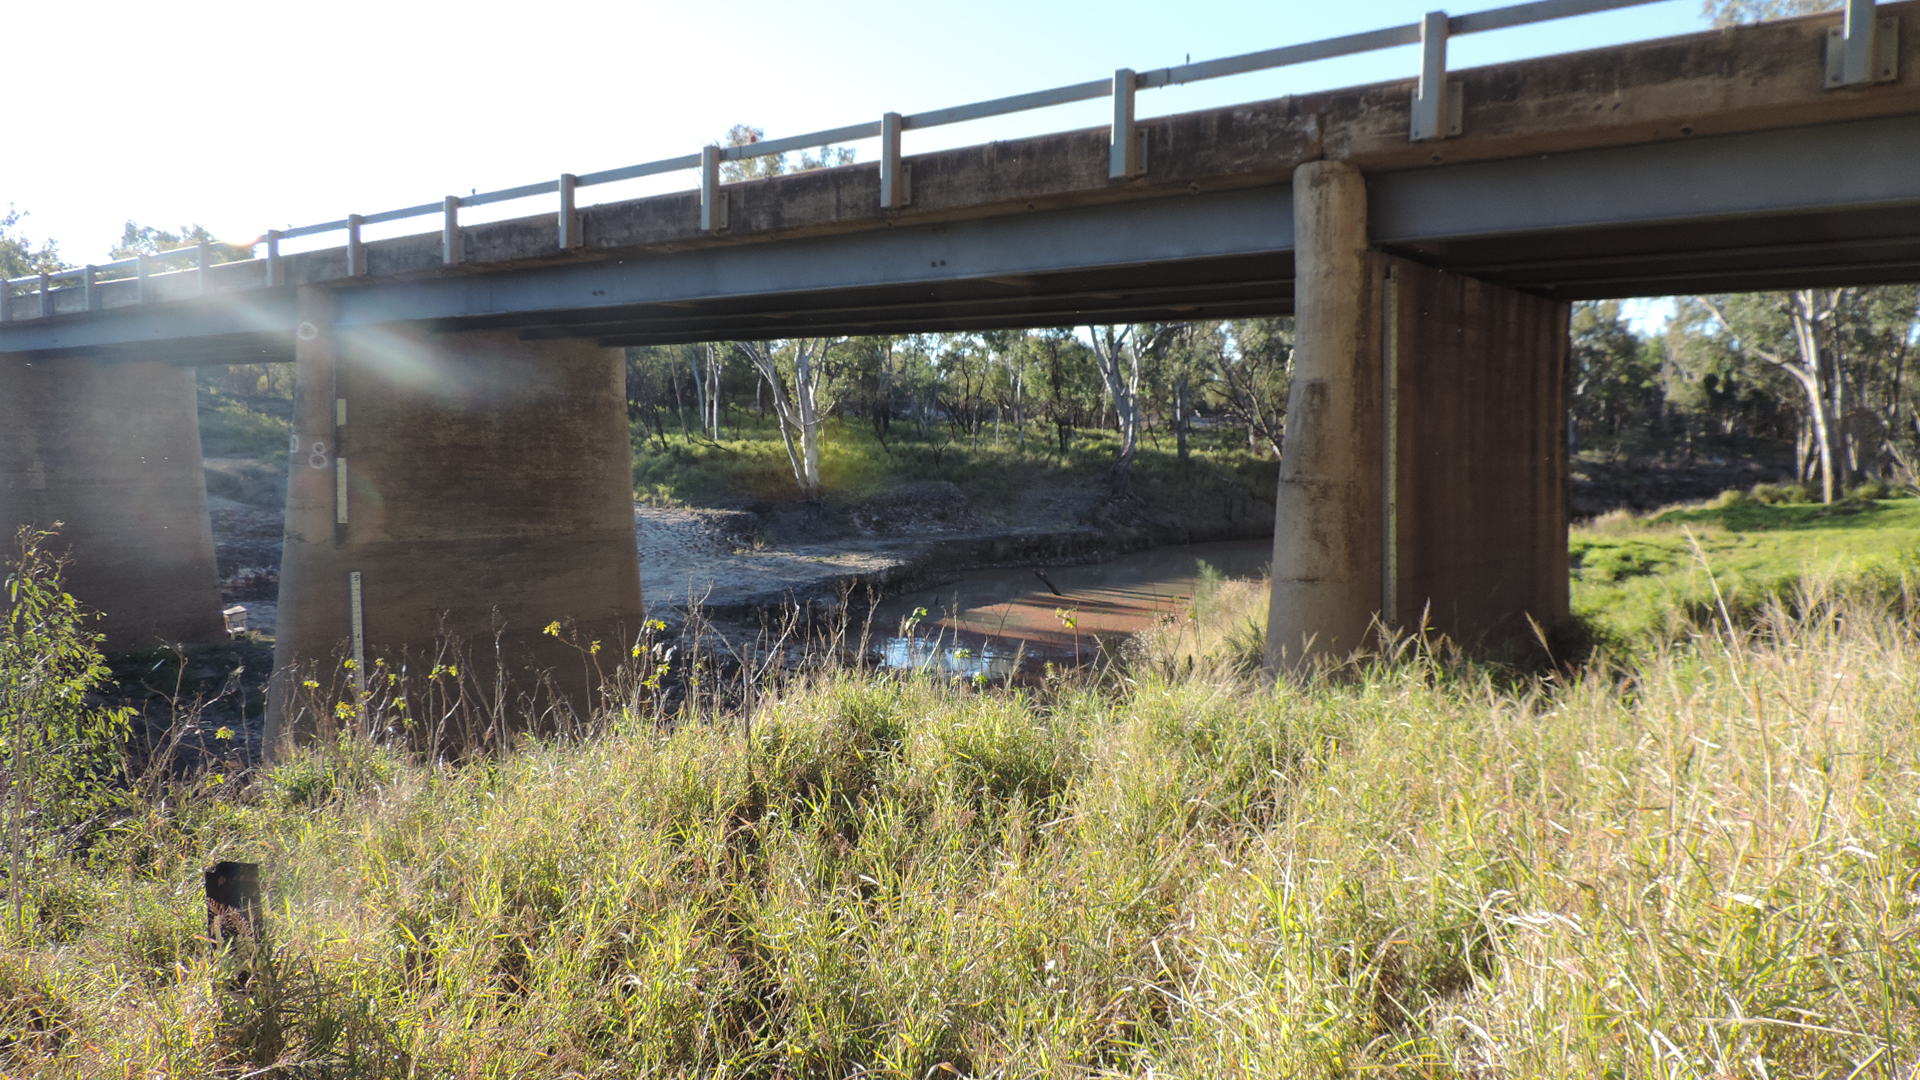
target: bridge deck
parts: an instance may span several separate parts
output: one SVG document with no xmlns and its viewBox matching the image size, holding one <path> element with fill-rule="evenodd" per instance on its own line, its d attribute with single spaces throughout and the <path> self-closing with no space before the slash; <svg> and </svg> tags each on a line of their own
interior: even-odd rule
<svg viewBox="0 0 1920 1080">
<path fill-rule="evenodd" d="M 1857 89 L 1823 89 L 1824 37 L 1838 16 L 1820 16 L 1456 72 L 1464 97 L 1463 136 L 1434 143 L 1407 140 L 1410 80 L 1145 120 L 1148 174 L 1132 180 L 1109 180 L 1106 129 L 1079 131 L 910 157 L 912 201 L 901 210 L 880 210 L 878 165 L 861 164 L 726 186 L 731 229 L 702 232 L 695 192 L 583 208 L 583 248 L 558 251 L 552 214 L 465 228 L 466 264 L 443 267 L 438 234 L 368 243 L 366 276 L 348 277 L 344 248 L 287 256 L 288 280 L 336 289 L 342 326 L 415 321 L 443 327 L 514 327 L 531 337 L 584 336 L 612 344 L 1284 313 L 1290 302 L 1292 227 L 1288 177 L 1303 160 L 1348 158 L 1368 173 L 1376 246 L 1550 296 L 1577 298 L 1920 279 L 1920 0 L 1880 9 L 1901 23 L 1899 80 Z M 0 332 L 0 352 L 39 354 L 121 348 L 204 363 L 286 358 L 293 324 L 292 287 L 267 288 L 263 261 L 212 267 L 205 297 L 194 273 L 155 277 L 142 304 L 132 282 L 102 284 L 91 312 L 80 289 L 53 292 L 55 314 L 39 318 L 39 296 L 15 296 Z"/>
</svg>

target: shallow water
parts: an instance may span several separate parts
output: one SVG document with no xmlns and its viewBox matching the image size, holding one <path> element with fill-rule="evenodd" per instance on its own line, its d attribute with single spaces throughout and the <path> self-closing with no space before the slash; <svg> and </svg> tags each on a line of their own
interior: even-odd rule
<svg viewBox="0 0 1920 1080">
<path fill-rule="evenodd" d="M 1230 579 L 1263 576 L 1271 555 L 1271 541 L 1257 540 L 1167 546 L 1133 553 L 1102 563 L 1074 566 L 967 571 L 941 586 L 895 596 L 876 607 L 873 622 L 880 661 L 891 667 L 929 667 L 958 676 L 984 675 L 995 680 L 1013 675 L 1022 664 L 1087 662 L 1098 656 L 1103 643 L 1142 630 L 1157 619 L 1180 610 L 1192 597 L 1202 561 Z"/>
</svg>

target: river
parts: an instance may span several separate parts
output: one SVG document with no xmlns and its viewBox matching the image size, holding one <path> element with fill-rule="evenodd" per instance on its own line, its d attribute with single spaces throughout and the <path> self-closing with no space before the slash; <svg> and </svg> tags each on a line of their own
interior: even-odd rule
<svg viewBox="0 0 1920 1080">
<path fill-rule="evenodd" d="M 1136 552 L 1102 563 L 1073 566 L 968 571 L 939 586 L 898 595 L 876 606 L 872 624 L 878 657 L 890 667 L 929 667 L 958 676 L 984 676 L 996 680 L 1014 675 L 1023 664 L 1088 662 L 1108 644 L 1182 608 L 1193 596 L 1204 563 L 1229 579 L 1264 576 L 1271 556 L 1271 540 L 1255 540 L 1167 546 Z"/>
</svg>

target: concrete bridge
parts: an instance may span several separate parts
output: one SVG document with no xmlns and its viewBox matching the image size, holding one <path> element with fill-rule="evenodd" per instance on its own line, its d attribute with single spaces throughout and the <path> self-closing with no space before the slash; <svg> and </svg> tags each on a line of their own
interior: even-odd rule
<svg viewBox="0 0 1920 1080">
<path fill-rule="evenodd" d="M 1480 640 L 1567 618 L 1565 420 L 1569 300 L 1920 278 L 1920 2 L 1850 5 L 1849 11 L 1462 71 L 1445 69 L 1448 37 L 1643 0 L 1548 0 L 1342 38 L 848 127 L 268 234 L 265 258 L 215 265 L 203 247 L 180 272 L 146 259 L 9 284 L 0 298 L 0 524 L 63 519 L 75 554 L 74 591 L 103 609 L 114 645 L 219 635 L 190 365 L 287 360 L 298 368 L 277 666 L 422 646 L 439 630 L 546 646 L 537 628 L 570 617 L 586 636 L 616 640 L 640 618 L 620 348 L 626 344 L 1296 314 L 1295 377 L 1278 503 L 1270 658 L 1280 664 L 1361 647 L 1375 617 Z M 1414 41 L 1423 44 L 1420 78 L 1137 121 L 1137 90 Z M 903 158 L 901 131 L 1097 96 L 1113 101 L 1113 125 Z M 879 161 L 747 182 L 720 183 L 722 161 L 878 135 Z M 677 169 L 698 171 L 699 191 L 578 206 L 580 187 Z M 495 224 L 462 224 L 460 210 L 489 202 L 550 197 L 559 208 Z M 429 214 L 438 232 L 363 242 L 364 227 Z M 287 239 L 344 231 L 344 247 L 282 254 Z"/>
</svg>

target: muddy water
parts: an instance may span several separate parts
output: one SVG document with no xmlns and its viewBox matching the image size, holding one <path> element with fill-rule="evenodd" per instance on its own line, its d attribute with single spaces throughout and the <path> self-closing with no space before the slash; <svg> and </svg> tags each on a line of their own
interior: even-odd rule
<svg viewBox="0 0 1920 1080">
<path fill-rule="evenodd" d="M 1272 553 L 1270 540 L 1168 546 L 1132 553 L 1107 562 L 1080 566 L 969 571 L 938 587 L 899 595 L 878 606 L 872 624 L 881 660 L 894 667 L 928 667 L 962 676 L 982 674 L 995 679 L 1014 674 L 1021 664 L 1087 662 L 1099 654 L 1101 644 L 1138 631 L 1186 605 L 1200 579 L 1202 561 L 1230 578 L 1263 576 Z"/>
</svg>

